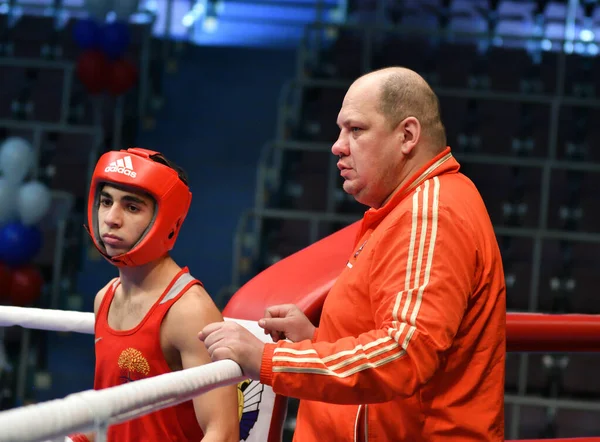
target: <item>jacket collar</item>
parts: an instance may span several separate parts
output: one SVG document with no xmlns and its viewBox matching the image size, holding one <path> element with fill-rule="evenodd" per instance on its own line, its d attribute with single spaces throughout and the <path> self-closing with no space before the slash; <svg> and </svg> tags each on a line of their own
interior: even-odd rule
<svg viewBox="0 0 600 442">
<path fill-rule="evenodd" d="M 415 189 L 425 181 L 439 175 L 451 173 L 458 173 L 460 166 L 452 154 L 450 147 L 446 147 L 446 149 L 432 159 L 407 180 L 400 188 L 396 190 L 390 199 L 381 207 L 377 209 L 372 208 L 366 211 L 363 220 L 360 236 L 362 236 L 367 229 L 376 227 L 379 223 Z"/>
</svg>

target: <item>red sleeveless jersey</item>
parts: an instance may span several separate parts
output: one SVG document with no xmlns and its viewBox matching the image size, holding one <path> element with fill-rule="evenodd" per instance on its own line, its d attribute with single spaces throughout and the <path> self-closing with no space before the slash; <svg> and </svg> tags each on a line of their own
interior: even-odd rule
<svg viewBox="0 0 600 442">
<path fill-rule="evenodd" d="M 188 269 L 184 268 L 174 278 L 164 292 L 137 326 L 131 330 L 118 331 L 110 328 L 107 321 L 109 308 L 119 283 L 118 279 L 109 287 L 101 303 L 95 322 L 95 351 L 96 359 L 94 388 L 98 390 L 171 372 L 163 354 L 160 343 L 160 332 L 161 324 L 170 307 L 193 285 L 202 284 L 188 273 Z M 192 400 L 175 406 L 157 411 L 130 421 L 108 427 L 108 442 L 161 442 L 168 441 L 175 442 L 200 441 L 204 435 L 197 421 Z"/>
</svg>

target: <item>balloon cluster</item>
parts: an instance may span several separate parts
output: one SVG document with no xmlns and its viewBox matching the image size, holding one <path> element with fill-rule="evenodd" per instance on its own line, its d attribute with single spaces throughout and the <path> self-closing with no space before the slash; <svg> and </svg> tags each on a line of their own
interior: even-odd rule
<svg viewBox="0 0 600 442">
<path fill-rule="evenodd" d="M 123 57 L 130 43 L 130 31 L 128 23 L 120 20 L 108 23 L 98 21 L 92 17 L 76 21 L 73 30 L 73 39 L 83 51 L 77 61 L 77 75 L 90 94 L 95 95 L 107 92 L 115 96 L 122 95 L 136 84 L 138 76 L 137 67 L 128 60 Z"/>
<path fill-rule="evenodd" d="M 39 297 L 42 289 L 43 279 L 39 271 L 31 262 L 42 248 L 42 233 L 38 225 L 49 211 L 51 202 L 51 193 L 45 184 L 35 180 L 25 181 L 34 166 L 35 155 L 32 146 L 24 139 L 13 137 L 5 140 L 0 146 L 0 300 L 4 298 L 15 305 L 29 305 Z"/>
</svg>

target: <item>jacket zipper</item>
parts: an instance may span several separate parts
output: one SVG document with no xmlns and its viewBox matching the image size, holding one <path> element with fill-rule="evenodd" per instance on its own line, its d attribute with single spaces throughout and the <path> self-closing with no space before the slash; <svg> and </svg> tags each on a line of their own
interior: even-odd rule
<svg viewBox="0 0 600 442">
<path fill-rule="evenodd" d="M 358 408 L 357 413 L 355 420 L 354 433 L 354 442 L 359 442 L 358 439 L 358 431 L 359 425 L 358 425 L 360 417 L 360 413 L 362 408 L 362 406 L 361 404 Z"/>
<path fill-rule="evenodd" d="M 364 438 L 358 438 L 362 435 L 358 435 L 360 426 L 359 427 L 359 422 L 361 418 L 361 413 L 363 405 L 358 406 L 357 414 L 355 419 L 354 436 L 354 442 L 368 442 L 368 406 L 364 404 Z"/>
<path fill-rule="evenodd" d="M 364 432 L 365 430 L 364 438 L 364 442 L 368 442 L 368 405 L 365 405 L 364 418 Z"/>
</svg>

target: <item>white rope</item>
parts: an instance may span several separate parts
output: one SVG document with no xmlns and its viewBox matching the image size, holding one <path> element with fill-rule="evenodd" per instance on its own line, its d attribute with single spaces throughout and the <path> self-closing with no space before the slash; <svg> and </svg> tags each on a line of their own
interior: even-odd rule
<svg viewBox="0 0 600 442">
<path fill-rule="evenodd" d="M 86 334 L 94 334 L 94 328 L 95 320 L 94 313 L 84 312 L 44 309 L 6 306 L 0 306 L 0 327 L 19 326 L 26 328 L 62 332 L 74 332 Z M 234 321 L 247 327 L 252 321 L 233 319 Z M 226 320 L 232 320 L 229 318 L 223 318 Z"/>
<path fill-rule="evenodd" d="M 98 422 L 107 422 L 112 425 L 186 401 L 203 393 L 221 386 L 235 384 L 245 379 L 239 366 L 231 360 L 224 360 L 201 366 L 144 379 L 114 387 L 101 390 L 88 390 L 70 395 L 65 398 L 0 412 L 0 442 L 39 442 L 77 432 L 93 431 Z"/>
<path fill-rule="evenodd" d="M 94 314 L 85 312 L 68 311 L 44 309 L 4 306 L 0 306 L 0 327 L 14 326 L 17 325 L 25 328 L 56 331 L 67 332 L 75 332 L 89 334 L 94 334 Z"/>
</svg>

